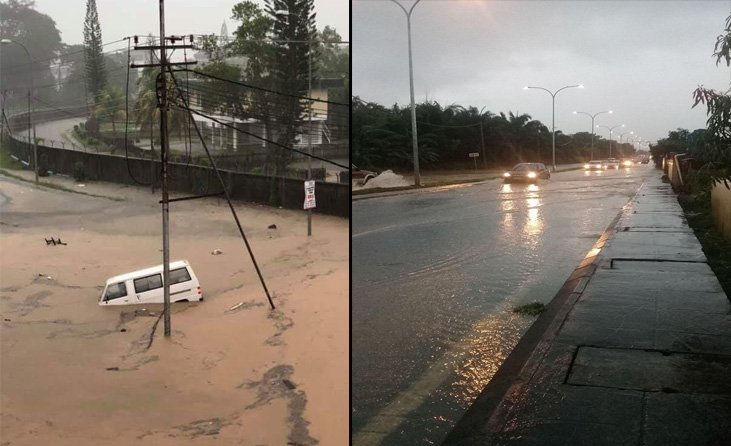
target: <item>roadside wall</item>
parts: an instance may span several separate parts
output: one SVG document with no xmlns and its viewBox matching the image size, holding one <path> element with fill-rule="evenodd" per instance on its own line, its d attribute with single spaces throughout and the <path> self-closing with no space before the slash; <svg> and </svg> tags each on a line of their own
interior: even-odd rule
<svg viewBox="0 0 731 446">
<path fill-rule="evenodd" d="M 135 180 L 146 184 L 158 178 L 161 168 L 160 163 L 138 158 L 128 158 L 118 155 L 90 153 L 38 145 L 38 153 L 39 165 L 45 165 L 47 169 L 53 172 L 74 176 L 77 163 L 82 163 L 85 173 L 90 179 L 129 184 L 135 184 Z M 219 169 L 230 195 L 233 199 L 270 205 L 270 188 L 273 181 L 276 185 L 279 204 L 282 208 L 302 210 L 305 196 L 303 180 L 271 177 L 259 174 L 233 172 Z M 169 163 L 170 190 L 195 194 L 215 193 L 222 190 L 213 169 L 208 167 L 175 163 Z M 350 218 L 350 186 L 345 184 L 316 181 L 316 207 L 313 212 Z M 11 138 L 12 143 L 8 145 L 10 152 L 21 159 L 28 159 L 32 149 L 25 143 Z"/>
<path fill-rule="evenodd" d="M 716 226 L 722 234 L 726 240 L 731 241 L 731 190 L 729 190 L 723 182 L 715 184 L 711 192 L 711 201 L 712 213 Z"/>
</svg>

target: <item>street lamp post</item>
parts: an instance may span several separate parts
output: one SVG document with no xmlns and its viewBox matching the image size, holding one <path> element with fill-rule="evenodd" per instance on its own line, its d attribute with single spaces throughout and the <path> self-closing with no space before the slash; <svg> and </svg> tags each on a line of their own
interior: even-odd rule
<svg viewBox="0 0 731 446">
<path fill-rule="evenodd" d="M 609 146 L 609 158 L 611 158 L 611 150 L 612 134 L 613 130 L 618 127 L 624 127 L 624 125 L 622 124 L 620 125 L 616 125 L 610 128 L 611 127 L 605 126 L 601 126 L 597 125 L 596 127 L 598 128 L 600 127 L 608 129 L 610 131 Z"/>
<path fill-rule="evenodd" d="M 408 11 L 399 3 L 395 0 L 391 0 L 401 8 L 405 12 L 407 20 L 408 46 L 409 66 L 410 98 L 412 125 L 412 140 L 413 152 L 414 174 L 414 185 L 418 187 L 420 186 L 420 178 L 419 167 L 418 148 L 417 135 L 416 116 L 414 100 L 414 93 L 413 70 L 411 40 L 411 24 L 410 19 L 412 11 L 421 0 L 417 0 Z"/>
<path fill-rule="evenodd" d="M 628 134 L 633 134 L 634 132 L 632 131 L 630 132 L 625 132 L 619 135 L 620 137 L 620 144 L 619 148 L 620 154 L 619 153 L 621 159 L 622 156 L 622 140 L 624 135 L 630 133 Z"/>
<path fill-rule="evenodd" d="M 592 122 L 591 127 L 592 132 L 591 145 L 590 160 L 593 160 L 594 135 L 594 120 L 597 115 L 604 113 L 610 113 L 608 114 L 614 113 L 610 110 L 608 111 L 604 111 L 596 113 L 592 115 L 592 114 L 585 112 L 575 111 L 572 113 L 577 114 L 584 114 L 591 117 Z"/>
<path fill-rule="evenodd" d="M 31 117 L 31 93 L 34 89 L 32 62 L 30 54 L 26 47 L 21 43 L 17 41 L 9 39 L 0 39 L 0 44 L 10 44 L 15 43 L 22 47 L 28 56 L 29 64 L 29 75 L 31 86 L 28 92 L 28 140 L 29 144 L 33 144 L 34 160 L 35 183 L 38 184 L 38 170 L 37 149 L 37 145 L 35 131 L 35 126 Z M 31 127 L 33 132 L 33 139 L 31 139 Z"/>
<path fill-rule="evenodd" d="M 540 89 L 545 91 L 549 93 L 552 97 L 552 130 L 553 162 L 553 172 L 557 171 L 556 170 L 555 143 L 555 96 L 562 90 L 569 88 L 583 88 L 583 85 L 571 85 L 560 88 L 555 93 L 543 87 L 527 86 L 523 89 Z"/>
<path fill-rule="evenodd" d="M 309 133 L 308 136 L 308 154 L 310 155 L 308 158 L 308 172 L 307 176 L 308 182 L 312 180 L 312 118 L 312 110 L 313 106 L 312 101 L 312 68 L 311 64 L 312 60 L 312 43 L 311 39 L 308 39 L 308 96 L 309 100 L 308 109 Z M 307 230 L 308 236 L 311 236 L 312 230 L 312 211 L 309 207 L 307 210 Z M 300 20 L 306 22 L 306 20 L 299 15 L 291 13 L 285 10 L 279 10 L 274 13 L 280 15 L 292 15 L 296 17 Z"/>
</svg>

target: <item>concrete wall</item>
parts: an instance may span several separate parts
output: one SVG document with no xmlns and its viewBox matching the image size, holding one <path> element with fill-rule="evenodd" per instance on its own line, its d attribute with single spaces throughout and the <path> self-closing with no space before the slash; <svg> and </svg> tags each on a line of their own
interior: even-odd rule
<svg viewBox="0 0 731 446">
<path fill-rule="evenodd" d="M 731 241 L 731 192 L 723 182 L 719 182 L 714 185 L 711 194 L 711 200 L 712 212 L 716 226 L 723 235 L 725 239 Z M 727 184 L 731 187 L 731 183 Z"/>
<path fill-rule="evenodd" d="M 53 172 L 73 176 L 76 169 L 76 163 L 82 163 L 85 173 L 90 179 L 129 184 L 135 184 L 135 179 L 145 184 L 157 178 L 161 170 L 159 162 L 137 158 L 127 158 L 123 155 L 97 154 L 38 145 L 39 166 L 45 164 L 47 169 Z M 259 174 L 233 172 L 219 169 L 231 197 L 238 200 L 270 205 L 270 190 L 273 180 L 276 185 L 279 205 L 288 209 L 302 209 L 304 201 L 304 184 L 302 180 L 271 177 Z M 215 193 L 222 190 L 214 170 L 210 167 L 169 163 L 170 189 L 191 194 Z M 350 184 L 328 183 L 317 180 L 315 190 L 317 207 L 313 212 L 350 218 Z M 9 147 L 12 153 L 22 159 L 27 159 L 32 150 L 23 142 L 13 140 Z"/>
<path fill-rule="evenodd" d="M 666 172 L 669 180 L 675 190 L 681 185 L 680 180 L 676 167 L 676 160 L 672 157 L 667 157 L 665 161 Z"/>
</svg>

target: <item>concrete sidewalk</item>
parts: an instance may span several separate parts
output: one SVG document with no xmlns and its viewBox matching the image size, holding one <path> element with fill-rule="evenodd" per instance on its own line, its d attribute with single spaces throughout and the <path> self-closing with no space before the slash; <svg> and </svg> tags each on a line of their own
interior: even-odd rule
<svg viewBox="0 0 731 446">
<path fill-rule="evenodd" d="M 479 397 L 445 440 L 444 445 L 731 445 L 731 306 L 714 273 L 707 264 L 699 242 L 685 220 L 682 210 L 669 185 L 660 181 L 660 172 L 646 181 L 547 308 L 529 330 Z"/>
</svg>

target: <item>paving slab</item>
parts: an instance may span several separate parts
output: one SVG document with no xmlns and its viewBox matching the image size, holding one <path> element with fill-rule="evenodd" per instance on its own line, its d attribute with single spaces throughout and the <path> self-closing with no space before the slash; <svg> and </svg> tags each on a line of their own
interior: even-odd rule
<svg viewBox="0 0 731 446">
<path fill-rule="evenodd" d="M 607 348 L 587 346 L 580 346 L 574 361 L 566 383 L 571 385 L 655 392 L 691 394 L 707 394 L 731 396 L 731 381 L 725 375 L 731 367 L 731 356 L 706 354 L 672 352 L 644 349 Z"/>
<path fill-rule="evenodd" d="M 680 215 L 676 212 L 647 212 L 645 213 L 624 213 L 621 217 L 618 229 L 621 231 L 624 227 L 637 228 L 667 228 L 680 229 L 693 232 L 687 225 L 687 221 L 684 215 Z"/>
<path fill-rule="evenodd" d="M 705 262 L 706 260 L 700 244 L 693 233 L 685 232 L 672 233 L 662 232 L 634 232 L 622 231 L 615 234 L 603 248 L 602 257 L 608 260 L 621 258 L 622 259 L 665 260 L 691 262 Z"/>
<path fill-rule="evenodd" d="M 726 446 L 731 445 L 731 397 L 726 396 L 654 393 L 647 393 L 645 399 L 645 405 L 642 417 L 645 421 L 643 432 L 643 445 L 652 446 L 685 445 L 690 446 Z"/>
<path fill-rule="evenodd" d="M 685 218 L 669 185 L 661 182 L 658 174 L 644 183 L 616 221 L 581 264 L 584 274 L 571 293 L 561 299 L 564 309 L 553 313 L 551 322 L 536 321 L 546 328 L 533 351 L 516 346 L 516 357 L 508 357 L 513 380 L 500 369 L 501 385 L 489 384 L 446 439 L 444 445 L 731 445 L 731 306 Z"/>
</svg>

